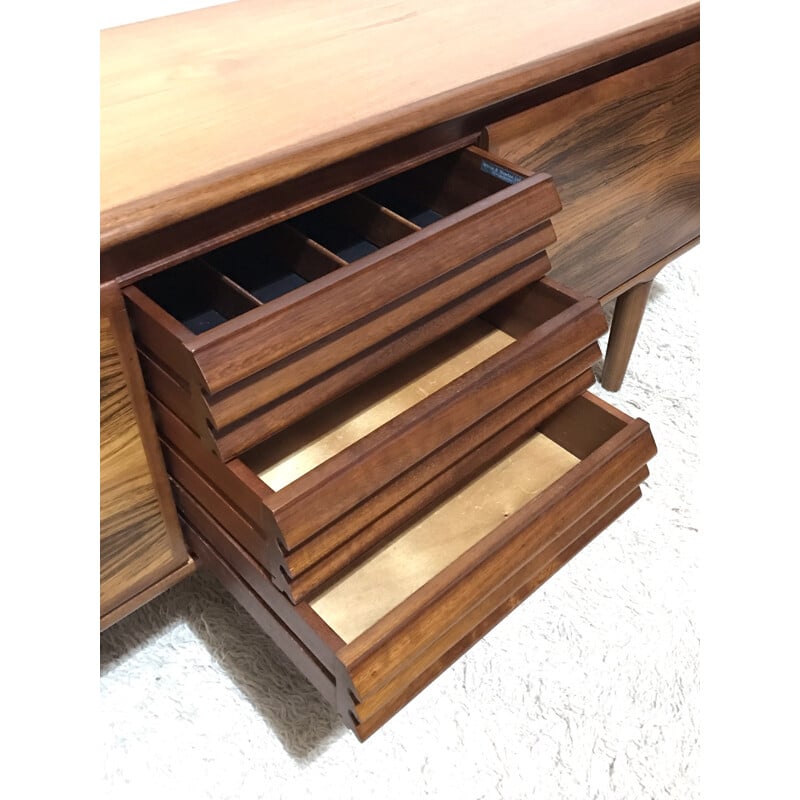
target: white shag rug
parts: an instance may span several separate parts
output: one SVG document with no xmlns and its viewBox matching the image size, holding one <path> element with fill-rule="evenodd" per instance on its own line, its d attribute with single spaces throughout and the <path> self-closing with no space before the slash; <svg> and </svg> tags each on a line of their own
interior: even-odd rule
<svg viewBox="0 0 800 800">
<path fill-rule="evenodd" d="M 628 413 L 649 420 L 659 448 L 642 499 L 370 739 L 362 745 L 263 632 L 211 577 L 201 574 L 185 581 L 101 635 L 101 703 L 105 794 L 115 798 L 292 798 L 450 798 L 469 799 L 698 798 L 698 638 L 695 626 L 699 542 L 694 492 L 698 471 L 698 295 L 700 248 L 696 248 L 662 271 L 655 283 L 626 381 L 618 394 L 592 390 Z"/>
</svg>

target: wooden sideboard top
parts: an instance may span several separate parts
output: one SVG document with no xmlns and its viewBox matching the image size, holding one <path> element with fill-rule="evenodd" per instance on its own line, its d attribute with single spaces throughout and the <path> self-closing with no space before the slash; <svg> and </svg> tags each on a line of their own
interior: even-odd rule
<svg viewBox="0 0 800 800">
<path fill-rule="evenodd" d="M 101 247 L 105 248 L 405 135 L 699 25 L 699 3 L 682 0 L 507 0 L 453 0 L 444 4 L 407 0 L 343 0 L 332 4 L 311 0 L 244 0 L 107 30 L 101 32 Z"/>
</svg>

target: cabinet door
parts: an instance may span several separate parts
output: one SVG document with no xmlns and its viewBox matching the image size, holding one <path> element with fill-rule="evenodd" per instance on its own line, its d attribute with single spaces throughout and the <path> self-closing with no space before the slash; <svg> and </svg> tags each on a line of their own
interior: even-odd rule
<svg viewBox="0 0 800 800">
<path fill-rule="evenodd" d="M 100 603 L 101 629 L 107 627 L 175 582 L 192 568 L 182 540 L 176 513 L 145 393 L 119 291 L 116 286 L 106 285 L 101 291 L 100 342 Z M 140 397 L 136 406 L 133 397 Z"/>
<path fill-rule="evenodd" d="M 624 283 L 699 237 L 699 43 L 693 44 L 560 96 L 487 127 L 482 142 L 489 151 L 533 171 L 542 171 L 552 176 L 564 207 L 554 220 L 557 240 L 548 250 L 552 265 L 551 277 L 589 296 L 610 300 Z"/>
</svg>

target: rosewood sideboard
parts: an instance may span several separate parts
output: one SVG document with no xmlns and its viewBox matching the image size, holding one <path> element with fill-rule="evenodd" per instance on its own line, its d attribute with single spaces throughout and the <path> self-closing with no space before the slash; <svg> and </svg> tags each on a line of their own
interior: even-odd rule
<svg viewBox="0 0 800 800">
<path fill-rule="evenodd" d="M 200 567 L 210 569 L 362 738 L 368 737 L 638 498 L 656 447 L 646 421 L 632 419 L 589 393 L 607 321 L 601 306 L 616 300 L 602 376 L 605 388 L 620 390 L 655 274 L 699 238 L 699 4 L 669 0 L 487 2 L 283 2 L 241 1 L 101 32 L 100 417 L 100 617 L 103 630 Z"/>
</svg>

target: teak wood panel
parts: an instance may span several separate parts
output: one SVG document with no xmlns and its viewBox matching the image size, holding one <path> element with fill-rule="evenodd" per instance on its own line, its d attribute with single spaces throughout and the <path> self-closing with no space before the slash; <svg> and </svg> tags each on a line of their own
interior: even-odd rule
<svg viewBox="0 0 800 800">
<path fill-rule="evenodd" d="M 693 27 L 668 37 L 484 107 L 478 110 L 416 132 L 276 185 L 103 250 L 100 257 L 101 283 L 115 279 L 125 286 L 151 274 L 196 257 L 356 191 L 427 161 L 478 143 L 483 128 L 533 107 L 649 61 L 699 40 L 699 27 Z"/>
<path fill-rule="evenodd" d="M 553 176 L 564 208 L 555 221 L 557 242 L 549 248 L 553 277 L 577 290 L 598 298 L 615 291 L 624 283 L 699 235 L 699 42 L 554 99 L 488 127 L 482 142 L 486 148 L 531 170 L 544 170 Z"/>
<path fill-rule="evenodd" d="M 587 0 L 492 3 L 487 0 L 455 0 L 444 7 L 417 0 L 371 3 L 354 0 L 327 6 L 307 0 L 296 2 L 264 0 L 228 4 L 104 31 L 101 35 L 101 243 L 104 248 L 169 224 L 527 90 L 699 25 L 699 4 L 682 0 L 623 0 L 609 5 Z"/>
<path fill-rule="evenodd" d="M 154 425 L 151 417 L 130 331 L 117 286 L 105 286 L 101 292 L 100 340 L 100 602 L 101 628 L 117 620 L 116 609 L 140 594 L 142 603 L 151 597 L 144 591 L 187 563 L 188 557 L 183 544 Z M 125 611 L 132 611 L 137 605 L 129 603 Z"/>
<path fill-rule="evenodd" d="M 100 628 L 101 632 L 118 622 L 147 603 L 194 573 L 197 569 L 197 563 L 190 557 L 186 562 L 153 583 L 149 583 L 144 589 L 120 604 L 115 606 L 107 613 L 100 616 Z"/>
</svg>

